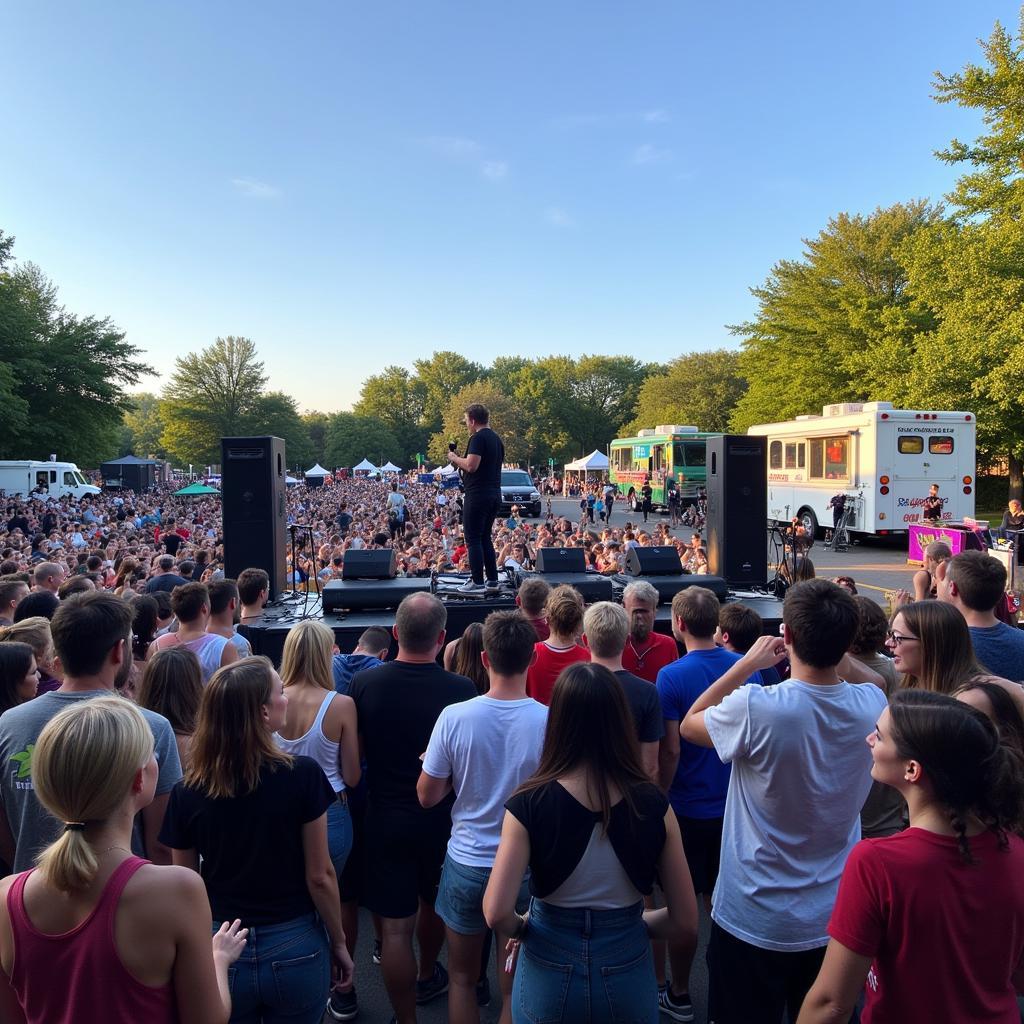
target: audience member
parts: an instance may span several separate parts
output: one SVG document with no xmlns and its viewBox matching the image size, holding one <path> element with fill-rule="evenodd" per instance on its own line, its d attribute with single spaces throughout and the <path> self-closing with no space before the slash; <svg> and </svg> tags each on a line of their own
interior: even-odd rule
<svg viewBox="0 0 1024 1024">
<path fill-rule="evenodd" d="M 939 566 L 947 562 L 953 556 L 949 544 L 944 541 L 935 541 L 925 546 L 924 553 L 923 567 L 915 573 L 912 579 L 913 601 L 918 601 L 937 598 L 937 575 Z"/>
<path fill-rule="evenodd" d="M 182 575 L 175 571 L 175 559 L 170 553 L 160 557 L 157 564 L 157 571 L 150 577 L 145 586 L 145 592 L 149 594 L 159 591 L 171 592 L 178 587 L 186 584 L 190 581 Z"/>
<path fill-rule="evenodd" d="M 229 640 L 219 634 L 206 632 L 210 616 L 210 601 L 206 585 L 199 583 L 185 583 L 171 592 L 171 603 L 179 625 L 178 632 L 166 633 L 153 641 L 150 648 L 150 656 L 158 651 L 180 645 L 193 652 L 199 660 L 205 684 L 217 670 L 239 660 L 238 649 Z"/>
<path fill-rule="evenodd" d="M 193 652 L 183 647 L 173 647 L 156 653 L 145 665 L 136 695 L 138 705 L 165 717 L 173 730 L 182 769 L 187 769 L 192 738 L 195 731 L 203 685 L 201 669 L 198 659 Z"/>
<path fill-rule="evenodd" d="M 0 714 L 8 710 L 35 698 L 39 679 L 39 672 L 33 648 L 27 643 L 14 640 L 0 642 Z"/>
<path fill-rule="evenodd" d="M 541 576 L 532 576 L 526 578 L 521 584 L 517 592 L 516 603 L 534 627 L 538 641 L 549 639 L 550 631 L 545 613 L 546 604 L 552 588 Z"/>
<path fill-rule="evenodd" d="M 630 633 L 623 654 L 622 663 L 625 670 L 654 684 L 661 668 L 679 658 L 679 649 L 674 638 L 654 631 L 655 616 L 660 597 L 654 586 L 645 580 L 637 580 L 627 585 L 623 592 L 623 607 L 630 619 Z"/>
<path fill-rule="evenodd" d="M 476 687 L 478 695 L 486 694 L 489 684 L 489 676 L 481 658 L 483 650 L 483 625 L 479 623 L 469 623 L 461 637 L 448 643 L 445 648 L 443 659 L 444 668 L 472 680 Z"/>
<path fill-rule="evenodd" d="M 886 646 L 892 653 L 894 670 L 902 674 L 902 686 L 949 694 L 966 682 L 981 674 L 982 670 L 975 659 L 970 632 L 963 617 L 953 605 L 938 601 L 922 601 L 903 605 L 895 615 L 886 636 Z"/>
<path fill-rule="evenodd" d="M 548 640 L 537 641 L 535 647 L 536 657 L 528 670 L 527 693 L 542 704 L 549 705 L 554 684 L 563 669 L 576 662 L 590 661 L 589 651 L 579 642 L 583 631 L 584 602 L 578 590 L 568 585 L 561 585 L 551 590 L 546 605 L 546 616 L 549 628 Z"/>
<path fill-rule="evenodd" d="M 889 624 L 882 609 L 875 601 L 863 596 L 855 597 L 858 613 L 858 627 L 849 651 L 860 662 L 883 677 L 885 694 L 890 695 L 896 690 L 898 683 L 897 674 L 893 659 L 881 653 L 887 639 Z"/>
<path fill-rule="evenodd" d="M 206 584 L 209 597 L 210 616 L 206 631 L 223 637 L 236 648 L 238 659 L 252 655 L 252 649 L 248 640 L 237 632 L 236 621 L 239 615 L 240 600 L 237 582 L 231 579 L 222 579 Z"/>
<path fill-rule="evenodd" d="M 764 622 L 761 616 L 749 606 L 737 601 L 732 601 L 720 607 L 719 624 L 714 640 L 727 650 L 741 655 L 747 653 L 755 641 L 765 633 Z M 781 681 L 782 677 L 776 665 L 760 669 L 760 674 L 763 685 L 773 685 Z"/>
<path fill-rule="evenodd" d="M 383 627 L 369 627 L 362 633 L 352 654 L 333 654 L 332 669 L 335 690 L 342 694 L 348 694 L 351 682 L 355 674 L 366 669 L 378 667 L 384 663 L 390 648 L 391 634 Z"/>
<path fill-rule="evenodd" d="M 61 600 L 56 595 L 48 591 L 35 591 L 26 596 L 18 605 L 14 613 L 13 620 L 16 623 L 32 617 L 42 617 L 50 621 L 59 605 Z"/>
<path fill-rule="evenodd" d="M 264 569 L 250 568 L 242 571 L 239 575 L 237 583 L 241 604 L 240 617 L 241 622 L 258 618 L 263 614 L 263 610 L 269 601 L 270 581 L 268 573 Z"/>
<path fill-rule="evenodd" d="M 0 577 L 0 626 L 13 624 L 14 614 L 20 602 L 30 594 L 29 585 L 20 574 L 11 574 Z"/>
<path fill-rule="evenodd" d="M 56 657 L 49 620 L 41 617 L 22 619 L 10 626 L 0 627 L 0 643 L 15 641 L 30 645 L 34 653 L 39 675 L 35 696 L 58 689 L 61 684 L 62 671 Z"/>
</svg>

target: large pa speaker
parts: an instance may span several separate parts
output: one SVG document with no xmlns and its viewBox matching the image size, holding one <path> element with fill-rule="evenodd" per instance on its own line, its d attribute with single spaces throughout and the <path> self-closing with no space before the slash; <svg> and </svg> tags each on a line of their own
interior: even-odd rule
<svg viewBox="0 0 1024 1024">
<path fill-rule="evenodd" d="M 586 573 L 585 552 L 583 548 L 569 547 L 539 547 L 536 552 L 536 569 L 540 574 L 563 573 Z"/>
<path fill-rule="evenodd" d="M 274 598 L 286 588 L 286 527 L 285 442 L 276 436 L 222 438 L 222 506 L 225 570 L 228 577 L 235 578 L 246 568 L 263 568 L 270 577 L 270 598 Z"/>
<path fill-rule="evenodd" d="M 646 576 L 677 575 L 683 572 L 681 560 L 677 550 L 673 545 L 644 547 L 635 544 L 627 550 L 624 571 L 629 576 Z"/>
<path fill-rule="evenodd" d="M 614 600 L 614 588 L 611 578 L 594 573 L 578 572 L 555 573 L 549 572 L 544 574 L 544 579 L 552 588 L 565 584 L 570 585 L 579 592 L 585 603 Z M 521 578 L 526 579 L 530 574 L 523 573 Z"/>
<path fill-rule="evenodd" d="M 397 570 L 395 550 L 389 548 L 384 549 L 349 549 L 344 556 L 342 574 L 342 580 L 357 579 L 386 579 L 395 577 Z"/>
<path fill-rule="evenodd" d="M 414 593 L 429 593 L 431 588 L 430 578 L 386 578 L 388 579 L 346 580 L 336 580 L 326 583 L 323 590 L 323 609 L 326 614 L 342 610 L 355 611 L 396 609 L 404 598 Z"/>
<path fill-rule="evenodd" d="M 707 548 L 710 574 L 722 577 L 731 585 L 762 586 L 767 585 L 767 557 L 765 531 L 767 512 L 767 472 L 766 439 L 760 436 L 740 435 L 721 435 L 707 439 Z"/>
</svg>

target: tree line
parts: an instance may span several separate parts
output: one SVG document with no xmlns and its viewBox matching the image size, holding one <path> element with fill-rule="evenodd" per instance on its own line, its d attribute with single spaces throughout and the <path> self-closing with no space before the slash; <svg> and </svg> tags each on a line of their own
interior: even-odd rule
<svg viewBox="0 0 1024 1024">
<path fill-rule="evenodd" d="M 936 158 L 964 170 L 945 202 L 913 199 L 868 213 L 838 213 L 805 245 L 801 258 L 779 261 L 753 293 L 757 305 L 751 320 L 730 326 L 739 348 L 683 354 L 666 363 L 648 363 L 630 355 L 500 356 L 485 366 L 452 351 L 437 351 L 406 366 L 387 366 L 364 382 L 352 411 L 301 413 L 295 398 L 271 389 L 252 340 L 228 336 L 180 359 L 161 394 L 128 394 L 150 370 L 108 319 L 74 317 L 57 305 L 55 289 L 36 267 L 11 264 L 11 239 L 0 234 L 0 454 L 43 457 L 55 447 L 87 466 L 127 450 L 200 465 L 216 461 L 221 434 L 274 433 L 286 438 L 290 465 L 351 465 L 365 457 L 412 465 L 418 457 L 442 462 L 448 441 L 462 437 L 461 413 L 467 403 L 480 400 L 492 408 L 512 461 L 543 466 L 601 449 L 615 436 L 662 423 L 689 423 L 705 430 L 745 431 L 750 424 L 789 419 L 831 403 L 882 400 L 909 407 L 971 410 L 977 414 L 980 458 L 1009 461 L 1011 492 L 1020 495 L 1024 481 L 1024 133 L 1024 13 L 1015 36 L 997 23 L 977 63 L 934 79 L 934 99 L 980 112 L 984 130 L 972 143 L 954 139 Z"/>
</svg>

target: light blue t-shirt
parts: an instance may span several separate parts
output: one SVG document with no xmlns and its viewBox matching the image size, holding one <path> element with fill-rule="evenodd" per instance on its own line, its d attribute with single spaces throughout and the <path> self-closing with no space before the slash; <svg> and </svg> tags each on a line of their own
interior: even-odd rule
<svg viewBox="0 0 1024 1024">
<path fill-rule="evenodd" d="M 443 708 L 435 724 L 423 761 L 423 771 L 437 779 L 451 778 L 455 797 L 448 853 L 456 863 L 473 867 L 492 868 L 498 848 L 506 801 L 521 783 L 533 775 L 539 763 L 545 733 L 548 708 L 531 698 L 516 700 L 500 700 L 484 695 Z"/>
<path fill-rule="evenodd" d="M 728 933 L 759 948 L 787 952 L 806 950 L 828 945 L 827 926 L 848 854 L 860 837 L 860 811 L 871 786 L 871 755 L 866 740 L 887 702 L 884 692 L 871 684 L 813 685 L 792 679 L 771 687 L 743 686 L 704 713 L 705 726 L 721 759 L 732 765 L 724 819 L 720 871 L 713 895 L 712 918 Z"/>
<path fill-rule="evenodd" d="M 991 627 L 969 627 L 976 658 L 990 673 L 1014 682 L 1024 682 L 1024 630 L 1001 622 Z"/>
</svg>

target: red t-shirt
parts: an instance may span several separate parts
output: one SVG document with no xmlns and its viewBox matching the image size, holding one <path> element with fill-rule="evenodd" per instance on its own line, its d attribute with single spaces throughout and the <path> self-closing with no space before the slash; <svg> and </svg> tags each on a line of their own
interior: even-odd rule
<svg viewBox="0 0 1024 1024">
<path fill-rule="evenodd" d="M 656 682 L 658 672 L 664 667 L 676 661 L 680 656 L 677 644 L 673 637 L 653 631 L 642 644 L 635 642 L 631 636 L 627 641 L 622 658 L 623 669 L 652 683 Z"/>
<path fill-rule="evenodd" d="M 530 618 L 529 620 L 535 631 L 539 640 L 545 640 L 549 638 L 550 634 L 550 630 L 546 618 L 542 616 L 537 618 Z"/>
<path fill-rule="evenodd" d="M 998 836 L 990 831 L 969 839 L 974 865 L 962 862 L 955 839 L 912 827 L 891 837 L 863 840 L 855 846 L 846 863 L 828 930 L 833 939 L 859 955 L 874 957 L 865 988 L 866 1002 L 861 1018 L 863 1024 L 907 1024 L 912 1021 L 948 1021 L 993 1024 L 1019 1024 L 1020 1018 L 1011 977 L 1024 956 L 1024 840 L 1009 836 L 1009 850 L 1000 850 Z"/>
<path fill-rule="evenodd" d="M 527 672 L 527 695 L 545 705 L 550 705 L 552 691 L 555 683 L 562 670 L 575 662 L 590 662 L 590 652 L 578 644 L 566 649 L 553 648 L 545 641 L 535 643 L 537 659 Z"/>
</svg>

